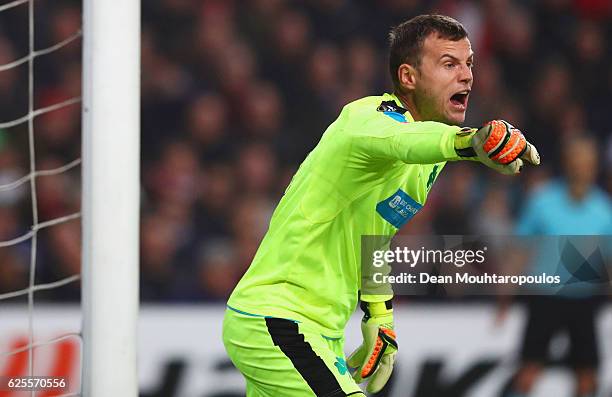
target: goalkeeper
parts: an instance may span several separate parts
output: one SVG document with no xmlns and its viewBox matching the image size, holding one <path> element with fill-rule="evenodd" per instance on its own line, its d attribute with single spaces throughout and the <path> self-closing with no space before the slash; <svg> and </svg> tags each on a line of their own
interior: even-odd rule
<svg viewBox="0 0 612 397">
<path fill-rule="evenodd" d="M 397 346 L 393 325 L 392 295 L 361 295 L 360 243 L 363 235 L 392 235 L 415 215 L 425 203 L 429 190 L 447 161 L 474 160 L 505 174 L 519 173 L 524 159 L 535 164 L 539 163 L 537 152 L 525 139 L 519 130 L 498 119 L 479 129 L 457 127 L 464 121 L 473 78 L 472 73 L 473 53 L 464 27 L 452 18 L 438 15 L 421 15 L 397 26 L 390 33 L 390 70 L 394 88 L 393 94 L 367 97 L 348 104 L 324 133 L 319 143 L 301 165 L 272 216 L 269 228 L 249 268 L 229 298 L 223 326 L 223 340 L 230 358 L 246 379 L 248 397 L 322 396 L 327 397 L 365 395 L 357 385 L 367 381 L 367 392 L 381 391 L 391 374 Z M 365 314 L 362 323 L 363 344 L 346 361 L 343 350 L 345 325 L 359 302 Z"/>
</svg>

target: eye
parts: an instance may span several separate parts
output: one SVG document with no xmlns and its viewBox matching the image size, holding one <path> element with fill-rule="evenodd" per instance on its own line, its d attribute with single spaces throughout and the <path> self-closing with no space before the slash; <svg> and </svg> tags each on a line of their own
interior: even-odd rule
<svg viewBox="0 0 612 397">
<path fill-rule="evenodd" d="M 450 62 L 448 62 L 444 64 L 444 66 L 446 69 L 450 69 L 454 68 L 455 64 Z"/>
</svg>

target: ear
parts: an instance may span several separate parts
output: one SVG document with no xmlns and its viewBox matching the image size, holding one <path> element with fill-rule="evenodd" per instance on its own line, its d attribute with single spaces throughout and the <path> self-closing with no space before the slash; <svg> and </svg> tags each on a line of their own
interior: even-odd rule
<svg viewBox="0 0 612 397">
<path fill-rule="evenodd" d="M 401 64 L 398 68 L 398 80 L 400 85 L 403 89 L 411 91 L 415 89 L 416 84 L 418 76 L 418 70 L 410 64 Z"/>
</svg>

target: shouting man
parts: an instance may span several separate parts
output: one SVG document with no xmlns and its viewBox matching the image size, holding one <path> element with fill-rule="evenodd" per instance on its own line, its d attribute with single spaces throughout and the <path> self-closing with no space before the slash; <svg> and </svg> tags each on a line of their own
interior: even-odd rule
<svg viewBox="0 0 612 397">
<path fill-rule="evenodd" d="M 439 15 L 421 15 L 401 24 L 390 31 L 390 68 L 394 93 L 363 98 L 346 105 L 339 116 L 324 133 L 319 143 L 300 166 L 272 216 L 269 228 L 250 266 L 229 299 L 223 327 L 223 339 L 229 356 L 247 380 L 247 396 L 364 396 L 358 384 L 368 382 L 366 390 L 371 393 L 381 390 L 391 374 L 397 346 L 393 325 L 392 295 L 362 295 L 360 261 L 361 235 L 393 235 L 422 208 L 432 185 L 447 161 L 468 160 L 478 161 L 504 174 L 518 174 L 525 160 L 536 165 L 540 162 L 536 149 L 526 141 L 521 132 L 505 121 L 495 120 L 479 129 L 459 127 L 464 121 L 473 81 L 472 67 L 474 55 L 464 27 L 454 19 Z M 343 329 L 359 302 L 365 314 L 362 323 L 363 344 L 345 361 Z"/>
</svg>

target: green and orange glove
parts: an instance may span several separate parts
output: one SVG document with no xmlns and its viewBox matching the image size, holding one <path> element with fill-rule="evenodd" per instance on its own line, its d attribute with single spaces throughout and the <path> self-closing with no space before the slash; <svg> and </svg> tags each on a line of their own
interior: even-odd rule
<svg viewBox="0 0 612 397">
<path fill-rule="evenodd" d="M 365 314 L 361 323 L 363 342 L 348 358 L 347 363 L 353 372 L 353 379 L 359 384 L 368 381 L 366 391 L 370 393 L 376 393 L 384 387 L 391 375 L 398 346 L 393 328 L 393 311 L 391 301 L 383 302 L 361 302 L 361 307 Z"/>
<path fill-rule="evenodd" d="M 493 120 L 479 129 L 471 128 L 463 128 L 455 137 L 455 150 L 460 158 L 476 160 L 503 174 L 518 174 L 523 166 L 523 160 L 535 165 L 540 165 L 540 157 L 536 148 L 526 140 L 520 130 L 503 120 Z"/>
</svg>

